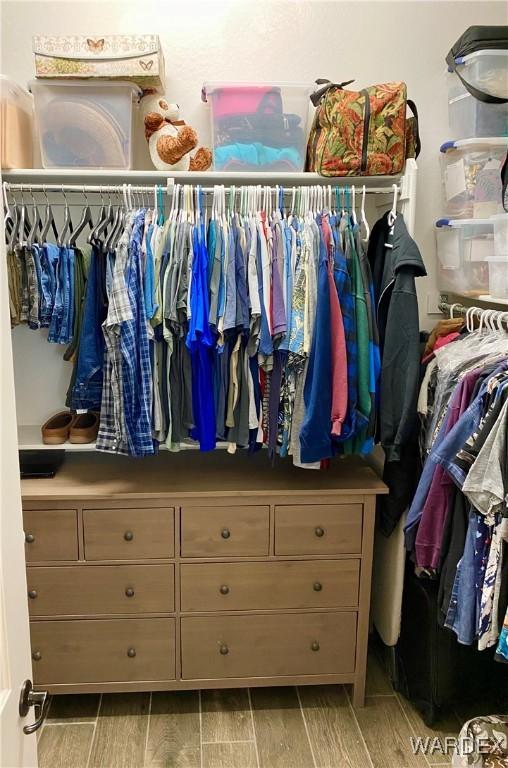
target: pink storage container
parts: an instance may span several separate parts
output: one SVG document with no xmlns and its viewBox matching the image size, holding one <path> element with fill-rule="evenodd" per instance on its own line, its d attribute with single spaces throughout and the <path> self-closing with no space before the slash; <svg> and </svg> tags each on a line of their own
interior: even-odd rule
<svg viewBox="0 0 508 768">
<path fill-rule="evenodd" d="M 229 83 L 205 83 L 202 90 L 202 99 L 210 104 L 212 140 L 215 170 L 228 171 L 261 171 L 300 172 L 304 170 L 309 121 L 309 113 L 311 109 L 310 95 L 314 86 L 305 84 L 265 83 L 253 84 Z"/>
<path fill-rule="evenodd" d="M 227 86 L 222 88 L 218 87 L 212 91 L 214 117 L 218 119 L 227 116 L 235 115 L 278 114 L 282 115 L 283 111 L 280 87 L 262 86 Z M 207 101 L 206 85 L 204 87 L 204 101 Z"/>
</svg>

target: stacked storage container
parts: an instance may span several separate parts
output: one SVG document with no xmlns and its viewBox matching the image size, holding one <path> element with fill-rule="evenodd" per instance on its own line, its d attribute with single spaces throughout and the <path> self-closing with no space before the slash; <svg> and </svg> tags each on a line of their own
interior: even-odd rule
<svg viewBox="0 0 508 768">
<path fill-rule="evenodd" d="M 39 139 L 43 168 L 99 169 L 130 169 L 132 165 L 133 141 L 133 124 L 136 105 L 144 88 L 164 91 L 164 60 L 158 35 L 109 35 L 93 38 L 81 35 L 61 36 L 34 36 L 33 47 L 37 79 L 29 84 L 34 97 L 36 123 Z"/>
<path fill-rule="evenodd" d="M 444 216 L 436 224 L 437 248 L 441 289 L 470 297 L 488 294 L 494 299 L 508 299 L 508 215 L 503 206 L 501 172 L 508 150 L 508 40 L 502 50 L 477 50 L 466 55 L 455 57 L 455 68 L 449 66 L 448 77 L 449 124 L 453 139 L 441 145 L 441 164 Z M 479 92 L 498 99 L 493 103 L 476 98 Z"/>
</svg>

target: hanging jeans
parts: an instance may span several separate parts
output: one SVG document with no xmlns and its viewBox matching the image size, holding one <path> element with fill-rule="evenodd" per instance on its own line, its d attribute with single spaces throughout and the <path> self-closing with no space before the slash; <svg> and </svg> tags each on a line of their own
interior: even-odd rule
<svg viewBox="0 0 508 768">
<path fill-rule="evenodd" d="M 71 408 L 99 411 L 101 407 L 103 372 L 104 348 L 104 338 L 102 330 L 102 323 L 105 318 L 104 313 L 104 307 L 100 297 L 100 286 L 104 279 L 102 274 L 103 260 L 95 247 L 92 252 L 86 290 L 82 325 L 76 367 L 76 376 L 71 398 Z"/>
</svg>

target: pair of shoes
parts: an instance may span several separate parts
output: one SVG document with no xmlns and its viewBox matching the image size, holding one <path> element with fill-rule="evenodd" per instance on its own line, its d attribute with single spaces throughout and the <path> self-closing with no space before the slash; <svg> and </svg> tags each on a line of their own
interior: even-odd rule
<svg viewBox="0 0 508 768">
<path fill-rule="evenodd" d="M 70 443 L 79 444 L 85 444 L 94 442 L 97 437 L 99 425 L 99 415 L 93 412 L 89 412 L 78 414 L 74 414 L 68 411 L 62 411 L 51 417 L 41 428 L 43 443 L 49 445 L 57 445 L 62 444 L 69 440 Z"/>
</svg>

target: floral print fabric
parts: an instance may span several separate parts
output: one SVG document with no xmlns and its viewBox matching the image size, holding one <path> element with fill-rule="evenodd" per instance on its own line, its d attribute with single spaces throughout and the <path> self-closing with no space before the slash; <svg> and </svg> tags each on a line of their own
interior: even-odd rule
<svg viewBox="0 0 508 768">
<path fill-rule="evenodd" d="M 407 144 L 412 147 L 413 141 L 406 142 L 406 134 L 409 140 L 413 132 L 407 130 L 407 125 L 414 126 L 406 121 L 406 110 L 407 96 L 405 83 L 395 82 L 373 86 L 358 92 L 331 87 L 324 95 L 317 109 L 308 145 L 307 170 L 317 172 L 325 176 L 376 175 L 391 175 L 401 172 L 405 163 Z M 362 168 L 365 138 L 367 142 L 366 166 Z"/>
</svg>

